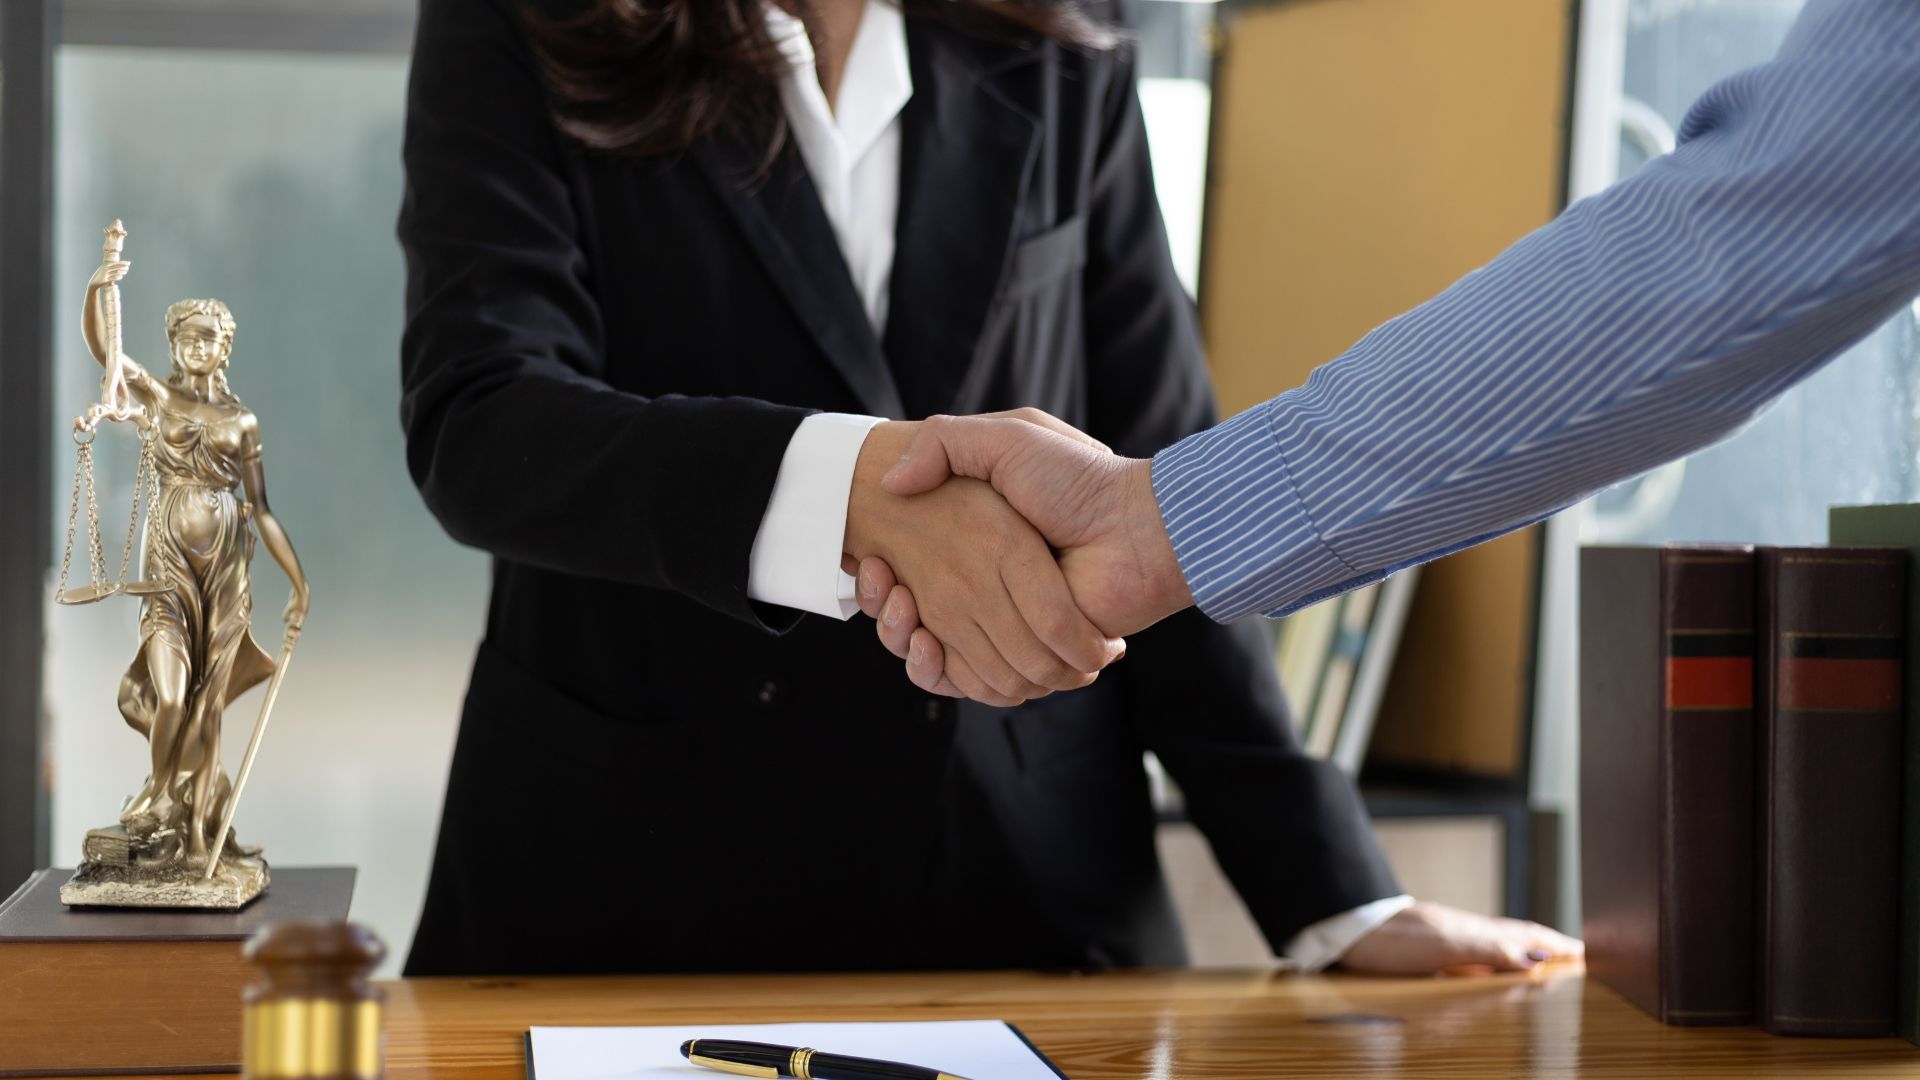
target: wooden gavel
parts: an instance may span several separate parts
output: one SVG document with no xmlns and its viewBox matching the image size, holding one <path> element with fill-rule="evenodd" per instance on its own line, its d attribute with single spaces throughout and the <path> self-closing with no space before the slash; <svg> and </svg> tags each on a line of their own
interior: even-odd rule
<svg viewBox="0 0 1920 1080">
<path fill-rule="evenodd" d="M 300 921 L 279 922 L 262 928 L 245 946 L 244 955 L 262 969 L 263 981 L 244 992 L 242 1075 L 255 1080 L 378 1080 L 383 1071 L 382 994 L 367 981 L 373 969 L 386 955 L 385 946 L 371 930 L 344 921 Z"/>
</svg>

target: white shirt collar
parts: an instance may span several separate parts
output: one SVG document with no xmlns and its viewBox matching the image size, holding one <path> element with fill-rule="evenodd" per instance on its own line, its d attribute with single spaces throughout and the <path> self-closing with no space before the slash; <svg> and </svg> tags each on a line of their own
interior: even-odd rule
<svg viewBox="0 0 1920 1080">
<path fill-rule="evenodd" d="M 886 0 L 867 0 L 839 87 L 839 110 L 830 107 L 818 79 L 815 51 L 800 20 L 771 2 L 766 7 L 767 30 L 799 77 L 786 79 L 780 88 L 802 149 L 814 170 L 829 167 L 822 155 L 821 136 L 833 135 L 834 172 L 846 171 L 861 159 L 892 123 L 913 94 L 904 20 L 900 8 Z"/>
</svg>

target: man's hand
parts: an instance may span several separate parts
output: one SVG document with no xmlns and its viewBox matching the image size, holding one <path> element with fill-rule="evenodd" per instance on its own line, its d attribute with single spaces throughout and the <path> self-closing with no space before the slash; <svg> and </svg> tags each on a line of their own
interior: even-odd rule
<svg viewBox="0 0 1920 1080">
<path fill-rule="evenodd" d="M 1059 551 L 1059 562 L 1079 611 L 1109 636 L 1122 638 L 1192 604 L 1192 598 L 1171 547 L 1151 488 L 1150 461 L 1119 457 L 1090 437 L 1037 409 L 975 417 L 934 417 L 922 423 L 905 456 L 883 478 L 884 489 L 902 495 L 936 491 L 953 476 L 985 479 Z M 909 679 L 935 693 L 974 696 L 952 676 L 946 653 L 955 645 L 925 618 L 925 597 L 908 581 L 900 580 L 884 558 L 862 560 L 858 597 L 863 610 L 876 619 L 881 639 L 894 654 L 908 660 Z M 1068 619 L 1051 598 L 1034 597 L 1022 608 L 1052 619 Z"/>
<path fill-rule="evenodd" d="M 1363 937 L 1351 947 L 1340 961 L 1341 969 L 1361 973 L 1411 976 L 1484 970 L 1490 973 L 1526 970 L 1545 960 L 1583 958 L 1584 943 L 1544 926 L 1522 920 L 1488 917 L 1428 902 L 1417 902 Z"/>
<path fill-rule="evenodd" d="M 922 685 L 992 705 L 1008 706 L 1052 692 L 1087 685 L 1125 646 L 1109 639 L 1078 609 L 1059 565 L 1040 534 L 987 485 L 974 480 L 930 484 L 923 493 L 889 493 L 879 479 L 905 452 L 917 425 L 886 422 L 872 429 L 858 457 L 848 509 L 843 551 L 857 559 L 883 561 L 916 598 L 915 623 L 943 643 L 941 675 Z"/>
</svg>

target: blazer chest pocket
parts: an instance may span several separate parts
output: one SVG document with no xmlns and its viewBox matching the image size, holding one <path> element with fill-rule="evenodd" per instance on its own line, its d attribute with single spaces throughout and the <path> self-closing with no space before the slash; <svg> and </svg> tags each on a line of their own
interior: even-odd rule
<svg viewBox="0 0 1920 1080">
<path fill-rule="evenodd" d="M 1037 235 L 1021 241 L 1014 250 L 1005 297 L 1009 300 L 1019 300 L 1038 291 L 1053 281 L 1084 266 L 1087 258 L 1086 242 L 1087 218 L 1081 214 Z"/>
</svg>

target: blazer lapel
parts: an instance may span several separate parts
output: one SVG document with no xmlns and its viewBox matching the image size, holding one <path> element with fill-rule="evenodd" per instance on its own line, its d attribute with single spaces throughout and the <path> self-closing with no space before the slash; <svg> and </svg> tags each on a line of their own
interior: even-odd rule
<svg viewBox="0 0 1920 1080">
<path fill-rule="evenodd" d="M 764 179 L 755 183 L 760 151 L 739 138 L 717 137 L 702 141 L 694 151 L 708 179 L 735 218 L 751 246 L 804 326 L 866 411 L 895 420 L 906 416 L 901 398 L 817 194 L 796 149 L 789 143 Z"/>
<path fill-rule="evenodd" d="M 1040 146 L 1040 120 L 1008 92 L 1009 75 L 1031 62 L 1040 50 L 996 46 L 964 38 L 917 19 L 907 20 L 914 93 L 902 115 L 901 189 L 886 345 L 910 418 L 967 407 L 959 398 L 979 351 L 982 333 L 1020 229 L 1022 202 Z"/>
</svg>

